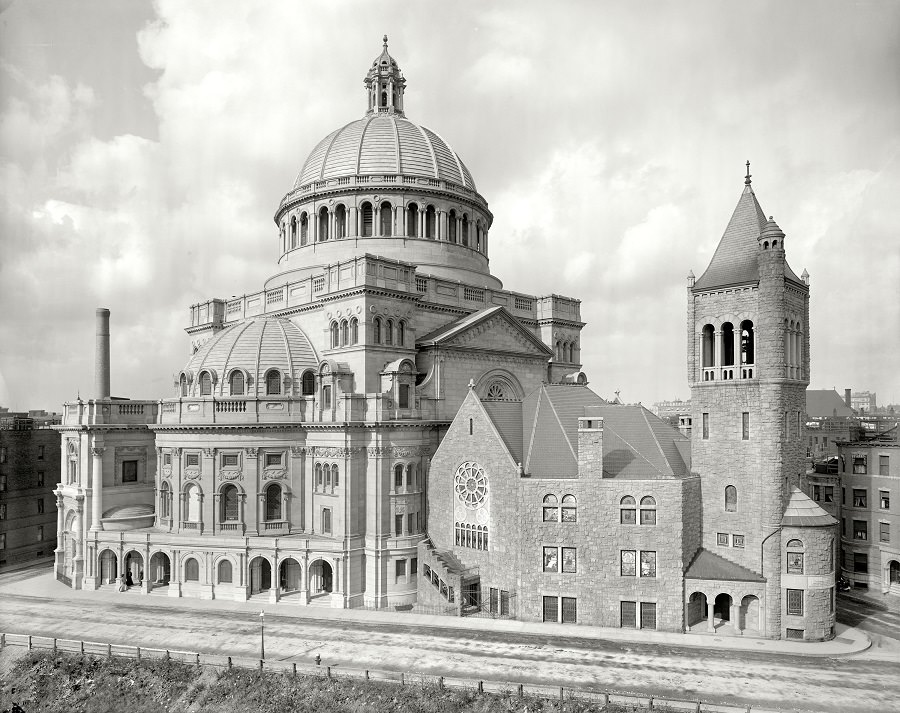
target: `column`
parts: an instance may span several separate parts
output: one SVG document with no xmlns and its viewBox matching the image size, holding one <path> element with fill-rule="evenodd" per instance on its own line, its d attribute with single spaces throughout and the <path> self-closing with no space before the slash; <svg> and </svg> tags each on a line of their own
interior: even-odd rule
<svg viewBox="0 0 900 713">
<path fill-rule="evenodd" d="M 215 492 L 213 498 L 213 505 L 214 503 L 212 522 L 213 534 L 216 534 L 218 525 L 220 531 L 221 529 L 221 523 L 219 519 L 220 507 L 220 492 Z"/>
<path fill-rule="evenodd" d="M 308 219 L 308 224 L 312 230 L 312 240 L 308 242 L 317 242 L 319 233 L 318 230 L 318 223 L 319 219 L 317 211 L 313 211 L 310 215 Z"/>
<path fill-rule="evenodd" d="M 721 379 L 721 370 L 723 354 L 723 350 L 722 346 L 723 342 L 721 329 L 714 332 L 714 367 L 716 367 L 716 377 Z"/>
<path fill-rule="evenodd" d="M 91 447 L 91 454 L 93 459 L 92 466 L 92 490 L 91 494 L 92 508 L 92 518 L 91 531 L 97 531 L 102 530 L 102 525 L 101 521 L 102 513 L 102 457 L 105 449 L 102 447 Z"/>
<path fill-rule="evenodd" d="M 442 210 L 437 210 L 436 215 L 436 240 L 445 240 L 446 233 L 445 216 L 445 212 Z"/>
<path fill-rule="evenodd" d="M 427 206 L 423 206 L 425 207 L 420 208 L 418 214 L 418 237 L 424 238 L 426 235 L 425 225 L 426 219 L 426 214 Z"/>
<path fill-rule="evenodd" d="M 459 215 L 456 218 L 456 240 L 457 244 L 462 244 L 462 219 Z"/>
<path fill-rule="evenodd" d="M 714 598 L 712 599 L 707 595 L 706 601 L 707 613 L 707 628 L 708 632 L 715 632 L 714 613 Z"/>
<path fill-rule="evenodd" d="M 741 341 L 741 330 L 739 326 L 736 326 L 733 332 L 733 346 L 734 362 L 736 371 L 740 370 L 742 365 L 740 345 Z M 737 374 L 735 378 L 740 378 L 741 374 Z"/>
<path fill-rule="evenodd" d="M 238 496 L 238 502 L 239 510 L 238 517 L 240 524 L 241 528 L 240 535 L 243 536 L 245 529 L 246 531 L 245 516 L 245 500 L 246 496 L 244 492 L 240 492 Z"/>
<path fill-rule="evenodd" d="M 382 235 L 381 230 L 380 212 L 381 212 L 380 204 L 376 203 L 373 204 L 372 214 L 373 212 L 373 227 L 372 232 L 373 236 L 379 237 Z"/>
<path fill-rule="evenodd" d="M 264 532 L 265 508 L 265 496 L 264 492 L 257 495 L 257 531 L 261 536 Z"/>
<path fill-rule="evenodd" d="M 740 606 L 733 598 L 730 610 L 730 616 L 733 627 L 737 635 L 742 635 L 743 632 L 740 625 Z"/>
<path fill-rule="evenodd" d="M 337 239 L 336 220 L 336 214 L 334 210 L 330 210 L 328 216 L 330 229 L 329 230 L 329 235 L 330 239 Z"/>
<path fill-rule="evenodd" d="M 277 603 L 280 598 L 280 566 L 277 549 L 273 555 L 271 577 L 271 581 L 269 599 L 270 603 Z"/>
<path fill-rule="evenodd" d="M 393 222 L 392 229 L 392 235 L 405 235 L 405 229 L 402 224 L 406 222 L 403 219 L 403 208 L 400 206 L 396 206 L 392 212 L 392 218 Z"/>
<path fill-rule="evenodd" d="M 57 514 L 57 545 L 56 552 L 64 551 L 64 524 L 63 495 L 58 491 L 53 491 L 56 496 Z"/>
<path fill-rule="evenodd" d="M 355 237 L 360 234 L 358 222 L 359 218 L 358 216 L 359 212 L 355 206 L 349 208 L 347 212 L 347 237 Z"/>
</svg>

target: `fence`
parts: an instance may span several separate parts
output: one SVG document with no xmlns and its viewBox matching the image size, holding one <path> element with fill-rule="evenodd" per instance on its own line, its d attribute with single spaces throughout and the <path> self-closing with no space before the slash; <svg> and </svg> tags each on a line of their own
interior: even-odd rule
<svg viewBox="0 0 900 713">
<path fill-rule="evenodd" d="M 602 704 L 602 711 L 614 710 L 609 706 L 640 707 L 649 711 L 681 711 L 699 713 L 785 713 L 777 709 L 709 703 L 698 700 L 686 700 L 557 686 L 503 682 L 405 672 L 325 666 L 321 665 L 163 649 L 20 634 L 0 633 L 0 649 L 9 646 L 26 646 L 29 650 L 40 649 L 76 653 L 96 656 L 167 660 L 198 666 L 214 666 L 227 669 L 237 668 L 295 676 L 299 674 L 331 679 L 348 678 L 381 681 L 402 685 L 460 690 L 562 701 L 573 700 Z"/>
</svg>

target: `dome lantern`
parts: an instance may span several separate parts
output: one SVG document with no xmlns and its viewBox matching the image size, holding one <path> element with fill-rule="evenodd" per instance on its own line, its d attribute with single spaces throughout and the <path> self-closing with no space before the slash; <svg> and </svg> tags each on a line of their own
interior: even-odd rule
<svg viewBox="0 0 900 713">
<path fill-rule="evenodd" d="M 384 34 L 383 41 L 383 51 L 373 62 L 364 81 L 367 90 L 368 100 L 367 114 L 379 113 L 394 114 L 404 117 L 403 104 L 403 97 L 406 82 L 396 62 L 388 52 L 388 37 Z"/>
</svg>

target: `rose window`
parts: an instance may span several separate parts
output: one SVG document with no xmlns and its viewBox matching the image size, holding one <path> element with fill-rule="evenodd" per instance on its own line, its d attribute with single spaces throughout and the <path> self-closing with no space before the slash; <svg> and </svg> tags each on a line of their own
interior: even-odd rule
<svg viewBox="0 0 900 713">
<path fill-rule="evenodd" d="M 473 462 L 466 462 L 459 467 L 455 476 L 455 490 L 460 501 L 469 509 L 479 508 L 483 503 L 486 495 L 487 487 L 487 479 L 483 469 L 477 464 Z"/>
</svg>

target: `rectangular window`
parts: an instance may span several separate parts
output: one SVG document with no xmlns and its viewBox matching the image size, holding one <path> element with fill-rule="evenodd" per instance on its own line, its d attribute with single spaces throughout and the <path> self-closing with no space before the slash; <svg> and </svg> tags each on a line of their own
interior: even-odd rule
<svg viewBox="0 0 900 713">
<path fill-rule="evenodd" d="M 572 597 L 562 597 L 562 623 L 567 624 L 573 624 L 577 623 L 577 608 L 576 599 Z"/>
<path fill-rule="evenodd" d="M 636 551 L 632 550 L 622 550 L 620 555 L 621 561 L 620 568 L 621 576 L 636 576 Z"/>
<path fill-rule="evenodd" d="M 489 611 L 494 614 L 498 613 L 499 605 L 499 590 L 496 588 L 490 588 L 489 593 Z"/>
<path fill-rule="evenodd" d="M 416 514 L 414 513 L 409 513 L 407 517 L 408 525 L 408 534 L 415 534 L 416 532 L 415 522 Z"/>
<path fill-rule="evenodd" d="M 166 453 L 163 457 L 163 464 L 166 466 L 171 466 L 172 464 L 172 457 L 171 453 Z"/>
<path fill-rule="evenodd" d="M 38 514 L 43 514 L 45 511 L 44 501 L 42 497 L 37 500 L 37 510 Z"/>
<path fill-rule="evenodd" d="M 43 541 L 44 537 L 44 527 L 43 525 L 39 525 L 37 529 L 37 540 L 38 542 Z"/>
<path fill-rule="evenodd" d="M 702 439 L 709 439 L 709 413 L 702 413 Z"/>
<path fill-rule="evenodd" d="M 640 555 L 641 563 L 641 577 L 648 577 L 655 578 L 657 575 L 657 570 L 656 551 L 641 551 Z"/>
<path fill-rule="evenodd" d="M 853 507 L 860 508 L 867 508 L 867 491 L 864 489 L 858 489 L 854 488 L 852 492 L 853 492 Z"/>
<path fill-rule="evenodd" d="M 45 448 L 43 445 L 39 445 L 38 448 L 38 454 L 37 459 L 39 460 L 43 460 L 45 455 Z"/>
<path fill-rule="evenodd" d="M 38 471 L 37 476 L 37 485 L 38 487 L 42 487 L 44 486 L 45 478 L 45 472 L 43 471 Z"/>
<path fill-rule="evenodd" d="M 238 467 L 238 454 L 222 454 L 221 459 L 221 463 L 222 467 Z"/>
<path fill-rule="evenodd" d="M 138 462 L 135 460 L 122 461 L 122 483 L 137 482 L 137 468 Z"/>
<path fill-rule="evenodd" d="M 804 570 L 803 553 L 797 552 L 787 552 L 787 574 L 803 574 Z"/>
<path fill-rule="evenodd" d="M 558 553 L 558 547 L 543 547 L 543 572 L 559 572 Z"/>
<path fill-rule="evenodd" d="M 410 388 L 408 384 L 399 384 L 399 393 L 398 404 L 399 408 L 404 409 L 409 409 L 409 392 Z"/>
<path fill-rule="evenodd" d="M 889 455 L 879 455 L 879 475 L 885 476 L 889 475 Z"/>
<path fill-rule="evenodd" d="M 331 385 L 323 385 L 323 408 L 331 408 Z"/>
<path fill-rule="evenodd" d="M 3 492 L 7 490 L 7 477 L 5 474 L 1 474 L 3 475 L 0 475 L 0 492 Z"/>
<path fill-rule="evenodd" d="M 841 517 L 841 533 L 842 537 L 846 537 L 846 518 Z"/>
<path fill-rule="evenodd" d="M 841 491 L 841 504 L 844 505 L 846 504 L 846 488 L 842 486 Z"/>
<path fill-rule="evenodd" d="M 881 542 L 890 542 L 890 524 L 886 522 L 879 522 L 879 537 Z"/>
<path fill-rule="evenodd" d="M 402 536 L 403 526 L 403 514 L 395 515 L 395 536 Z"/>
<path fill-rule="evenodd" d="M 500 615 L 509 615 L 510 611 L 509 602 L 509 592 L 501 589 L 500 596 Z"/>
<path fill-rule="evenodd" d="M 862 455 L 856 455 L 852 457 L 853 469 L 852 473 L 857 474 L 867 474 L 867 469 L 866 456 Z"/>
<path fill-rule="evenodd" d="M 276 467 L 282 465 L 282 453 L 266 453 L 265 458 L 265 467 Z"/>
<path fill-rule="evenodd" d="M 620 510 L 620 520 L 621 524 L 633 525 L 636 524 L 636 511 L 637 510 L 633 509 L 624 508 Z"/>
<path fill-rule="evenodd" d="M 561 522 L 577 522 L 577 507 L 561 507 Z M 566 500 L 564 497 L 563 501 L 565 504 Z"/>
<path fill-rule="evenodd" d="M 455 594 L 454 587 L 448 585 L 447 600 L 451 603 L 455 602 Z"/>
<path fill-rule="evenodd" d="M 717 546 L 723 546 L 727 547 L 729 543 L 729 537 L 728 533 L 723 533 L 719 532 L 721 533 L 717 533 Z"/>
<path fill-rule="evenodd" d="M 834 486 L 824 486 L 823 491 L 823 498 L 824 502 L 829 503 L 834 503 Z"/>
<path fill-rule="evenodd" d="M 853 520 L 853 538 L 864 541 L 868 539 L 867 534 L 868 526 L 868 522 L 864 520 Z"/>
<path fill-rule="evenodd" d="M 736 534 L 732 534 L 732 546 L 736 548 L 744 548 L 744 535 Z"/>
<path fill-rule="evenodd" d="M 577 570 L 577 565 L 576 548 L 572 548 L 562 547 L 562 571 L 565 573 L 575 573 Z"/>
<path fill-rule="evenodd" d="M 399 465 L 395 466 L 395 470 L 394 485 L 397 490 L 401 489 L 403 485 L 403 465 Z"/>
<path fill-rule="evenodd" d="M 819 485 L 813 485 L 813 500 L 817 502 L 821 501 L 821 489 Z"/>
<path fill-rule="evenodd" d="M 868 574 L 868 557 L 867 553 L 853 553 L 853 569 L 854 573 Z"/>
<path fill-rule="evenodd" d="M 322 513 L 322 532 L 325 534 L 331 534 L 332 530 L 332 513 L 330 508 L 323 508 Z"/>
<path fill-rule="evenodd" d="M 7 459 L 7 447 L 0 447 L 0 463 L 6 463 Z"/>
<path fill-rule="evenodd" d="M 185 463 L 186 467 L 199 467 L 199 454 L 193 453 L 195 454 L 186 454 L 185 459 Z"/>
<path fill-rule="evenodd" d="M 640 606 L 641 624 L 641 629 L 656 629 L 656 603 L 650 602 L 641 602 Z"/>
<path fill-rule="evenodd" d="M 787 614 L 802 616 L 803 614 L 803 590 L 791 589 L 787 589 Z"/>
<path fill-rule="evenodd" d="M 620 627 L 625 628 L 636 628 L 636 619 L 637 603 L 633 601 L 622 601 L 620 604 Z"/>
<path fill-rule="evenodd" d="M 395 577 L 406 577 L 406 559 L 402 560 L 397 560 L 395 563 Z"/>
<path fill-rule="evenodd" d="M 558 622 L 558 597 L 554 596 L 543 596 L 543 621 L 555 623 Z"/>
<path fill-rule="evenodd" d="M 749 440 L 749 412 L 742 412 L 742 440 Z"/>
<path fill-rule="evenodd" d="M 418 561 L 417 557 L 413 557 L 410 561 L 410 575 L 417 575 L 418 569 Z"/>
<path fill-rule="evenodd" d="M 890 510 L 890 495 L 889 491 L 879 491 L 879 495 L 880 507 L 883 510 Z"/>
<path fill-rule="evenodd" d="M 656 509 L 646 509 L 642 508 L 640 511 L 640 521 L 642 525 L 656 525 Z"/>
<path fill-rule="evenodd" d="M 559 508 L 555 506 L 551 507 L 543 507 L 543 522 L 554 522 L 558 521 L 558 517 Z"/>
<path fill-rule="evenodd" d="M 7 508 L 7 504 L 5 503 L 0 503 L 0 520 L 5 520 L 6 518 Z"/>
</svg>

